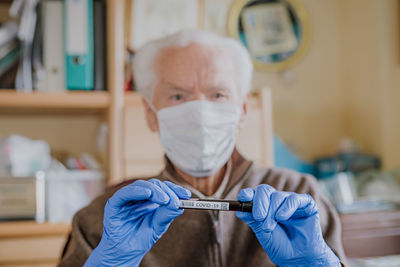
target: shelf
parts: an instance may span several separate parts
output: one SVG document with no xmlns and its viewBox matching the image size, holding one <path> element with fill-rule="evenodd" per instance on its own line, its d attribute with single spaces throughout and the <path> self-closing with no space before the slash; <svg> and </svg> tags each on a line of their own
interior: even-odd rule
<svg viewBox="0 0 400 267">
<path fill-rule="evenodd" d="M 0 238 L 21 237 L 26 237 L 28 236 L 32 237 L 37 236 L 60 235 L 67 235 L 71 228 L 70 224 L 62 223 L 52 224 L 54 223 L 43 223 L 41 224 L 34 221 L 18 221 L 14 222 L 0 222 Z"/>
<path fill-rule="evenodd" d="M 88 92 L 80 91 L 52 92 L 43 92 L 23 93 L 12 90 L 0 90 L 0 110 L 3 112 L 23 112 L 27 110 L 32 111 L 48 110 L 61 111 L 84 111 L 82 110 L 98 112 L 109 108 L 109 96 L 108 92 L 102 91 L 86 91 Z"/>
</svg>

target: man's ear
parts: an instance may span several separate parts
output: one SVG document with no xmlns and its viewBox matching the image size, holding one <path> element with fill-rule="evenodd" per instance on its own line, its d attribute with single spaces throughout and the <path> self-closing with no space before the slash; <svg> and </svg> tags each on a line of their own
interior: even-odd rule
<svg viewBox="0 0 400 267">
<path fill-rule="evenodd" d="M 239 123 L 239 129 L 244 128 L 245 124 L 246 124 L 248 109 L 248 104 L 250 100 L 250 93 L 248 93 L 245 98 L 242 104 L 242 112 L 241 117 Z"/>
<path fill-rule="evenodd" d="M 152 132 L 158 132 L 158 122 L 156 112 L 154 111 L 153 110 L 144 98 L 142 98 L 142 102 L 145 110 L 145 114 L 146 120 L 148 126 Z"/>
</svg>

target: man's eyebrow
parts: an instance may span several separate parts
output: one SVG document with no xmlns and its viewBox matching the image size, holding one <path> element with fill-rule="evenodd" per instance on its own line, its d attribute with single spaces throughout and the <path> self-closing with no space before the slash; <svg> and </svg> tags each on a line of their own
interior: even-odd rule
<svg viewBox="0 0 400 267">
<path fill-rule="evenodd" d="M 210 92 L 217 91 L 230 92 L 230 90 L 224 86 L 213 86 L 212 88 L 211 86 L 208 90 L 209 92 L 212 91 Z"/>
<path fill-rule="evenodd" d="M 190 93 L 191 91 L 192 90 L 185 89 L 179 86 L 175 85 L 171 83 L 168 83 L 168 88 L 171 89 L 178 91 L 181 91 L 186 93 Z"/>
</svg>

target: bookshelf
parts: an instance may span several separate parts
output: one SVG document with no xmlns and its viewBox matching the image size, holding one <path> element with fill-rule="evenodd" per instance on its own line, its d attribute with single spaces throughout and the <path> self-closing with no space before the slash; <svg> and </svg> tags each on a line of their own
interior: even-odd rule
<svg viewBox="0 0 400 267">
<path fill-rule="evenodd" d="M 71 227 L 69 224 L 61 223 L 54 224 L 48 223 L 39 224 L 34 221 L 18 221 L 14 222 L 2 222 L 0 225 L 0 238 L 23 237 L 27 237 L 27 236 L 31 237 L 44 235 L 63 235 L 69 231 Z"/>
<path fill-rule="evenodd" d="M 122 132 L 122 112 L 124 104 L 124 52 L 125 54 L 124 37 L 124 28 L 125 0 L 106 0 L 107 10 L 106 8 L 107 23 L 106 27 L 107 35 L 107 91 L 76 91 L 54 92 L 42 92 L 22 93 L 12 89 L 6 90 L 0 90 L 0 116 L 26 116 L 46 114 L 65 116 L 74 116 L 78 119 L 80 115 L 95 115 L 98 120 L 106 122 L 109 128 L 108 149 L 108 158 L 104 167 L 107 174 L 109 184 L 117 182 L 123 179 L 121 170 Z M 132 98 L 140 98 L 137 94 L 133 92 L 129 94 Z"/>
<path fill-rule="evenodd" d="M 0 110 L 12 113 L 13 111 L 17 112 L 20 109 L 31 112 L 44 109 L 57 111 L 58 110 L 72 110 L 80 110 L 105 111 L 109 106 L 109 95 L 107 91 L 95 92 L 73 91 L 59 92 L 43 92 L 23 93 L 12 90 L 0 90 Z"/>
<path fill-rule="evenodd" d="M 18 127 L 34 120 L 47 124 L 45 128 L 82 126 L 87 128 L 79 128 L 86 140 L 79 140 L 78 148 L 84 147 L 85 143 L 90 142 L 93 148 L 96 141 L 95 132 L 95 126 L 102 122 L 106 122 L 108 126 L 108 155 L 104 165 L 108 184 L 114 184 L 124 179 L 122 170 L 123 132 L 123 111 L 125 103 L 132 105 L 141 103 L 139 95 L 134 92 L 129 92 L 124 100 L 124 62 L 125 50 L 124 30 L 125 0 L 106 0 L 107 32 L 107 91 L 78 91 L 21 93 L 14 90 L 0 90 L 0 125 L 5 132 L 12 131 L 16 125 L 14 121 L 18 121 Z M 24 221 L 22 222 L 0 222 L 0 265 L 25 266 L 55 266 L 65 243 L 67 234 L 70 230 L 70 224 L 55 224 L 49 223 L 39 224 L 33 221 Z M 67 134 L 71 133 L 71 129 L 46 132 L 59 147 L 69 147 L 70 141 Z M 37 128 L 33 134 L 38 135 Z"/>
<path fill-rule="evenodd" d="M 62 250 L 62 245 L 65 243 L 67 234 L 69 232 L 70 226 L 66 224 L 38 224 L 32 221 L 25 221 L 23 222 L 4 222 L 0 223 L 0 266 L 21 266 L 44 267 L 56 266 L 58 258 Z"/>
</svg>

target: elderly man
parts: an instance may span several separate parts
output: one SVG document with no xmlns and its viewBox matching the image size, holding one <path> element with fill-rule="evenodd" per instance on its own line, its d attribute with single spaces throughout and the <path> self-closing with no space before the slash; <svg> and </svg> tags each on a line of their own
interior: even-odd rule
<svg viewBox="0 0 400 267">
<path fill-rule="evenodd" d="M 252 71 L 252 65 L 247 51 L 236 41 L 197 30 L 186 30 L 149 43 L 137 52 L 134 62 L 134 69 L 137 88 L 144 98 L 147 122 L 151 130 L 159 133 L 166 155 L 166 168 L 153 179 L 138 180 L 118 186 L 96 199 L 87 207 L 78 212 L 73 220 L 72 233 L 64 251 L 60 266 L 142 266 L 146 267 L 187 266 L 291 266 L 340 266 L 344 256 L 341 241 L 340 223 L 334 209 L 319 192 L 315 180 L 309 176 L 286 170 L 259 168 L 241 156 L 235 148 L 236 133 L 245 118 Z M 217 212 L 179 209 L 179 201 L 191 197 L 233 199 L 253 202 L 253 212 Z"/>
</svg>

